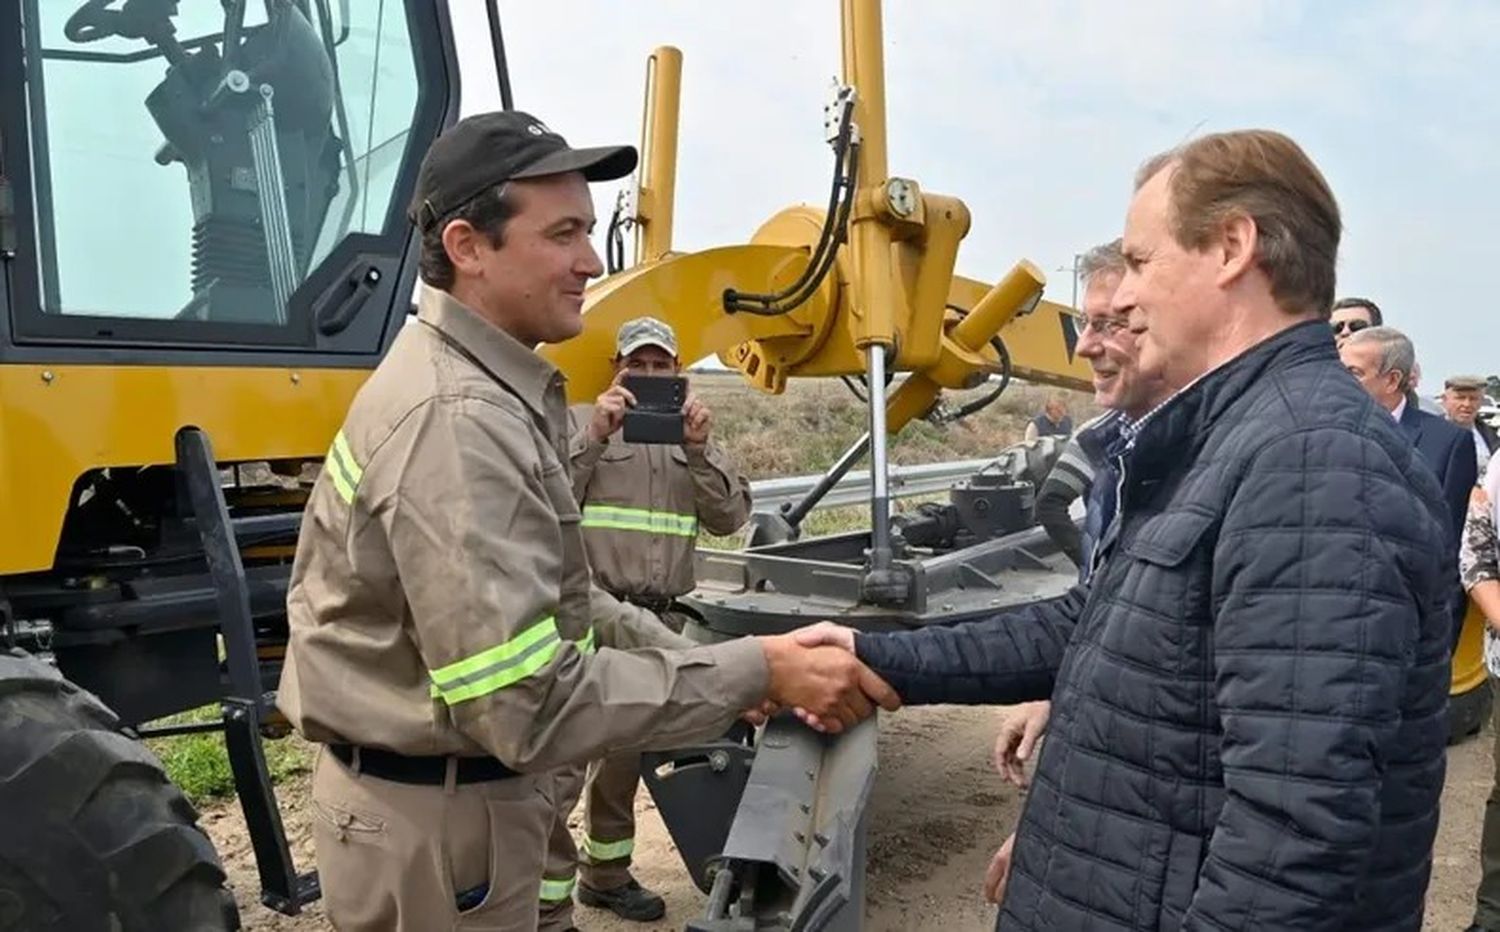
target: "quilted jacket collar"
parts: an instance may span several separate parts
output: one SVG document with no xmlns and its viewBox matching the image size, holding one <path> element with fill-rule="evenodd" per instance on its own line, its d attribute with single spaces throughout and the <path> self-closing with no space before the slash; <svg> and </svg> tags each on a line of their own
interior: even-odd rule
<svg viewBox="0 0 1500 932">
<path fill-rule="evenodd" d="M 1310 361 L 1337 361 L 1337 353 L 1330 328 L 1324 320 L 1312 320 L 1295 325 L 1257 344 L 1199 379 L 1151 414 L 1141 423 L 1130 468 L 1134 476 L 1158 476 L 1167 473 L 1174 465 L 1190 461 L 1226 412 L 1258 384 L 1278 373 Z"/>
</svg>

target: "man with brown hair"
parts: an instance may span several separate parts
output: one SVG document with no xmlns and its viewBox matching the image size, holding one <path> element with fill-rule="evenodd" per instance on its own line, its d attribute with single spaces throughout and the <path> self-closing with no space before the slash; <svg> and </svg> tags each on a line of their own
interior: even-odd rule
<svg viewBox="0 0 1500 932">
<path fill-rule="evenodd" d="M 1053 701 L 1052 724 L 1017 833 L 1014 857 L 998 928 L 1419 930 L 1444 772 L 1449 622 L 1446 599 L 1458 566 L 1443 537 L 1447 518 L 1437 482 L 1388 413 L 1379 409 L 1340 365 L 1328 323 L 1341 225 L 1337 204 L 1320 172 L 1292 140 L 1272 131 L 1208 135 L 1148 161 L 1138 178 L 1123 237 L 1127 271 L 1112 303 L 1140 340 L 1139 371 L 1176 387 L 1176 393 L 1132 425 L 1119 458 L 1119 514 L 1101 542 L 1091 579 L 1062 598 L 990 620 L 873 636 L 825 626 L 803 632 L 804 643 L 841 639 L 911 703 Z"/>
<path fill-rule="evenodd" d="M 630 146 L 576 149 L 532 116 L 510 111 L 470 116 L 437 138 L 422 163 L 410 216 L 422 235 L 420 312 L 357 394 L 308 500 L 288 593 L 290 634 L 278 705 L 304 738 L 322 745 L 313 776 L 314 842 L 327 915 L 340 930 L 534 929 L 553 805 L 554 771 L 610 752 L 680 744 L 718 735 L 740 714 L 770 698 L 790 706 L 809 701 L 851 723 L 871 713 L 872 696 L 893 705 L 889 689 L 839 651 L 812 652 L 785 634 L 698 647 L 592 586 L 569 472 L 563 377 L 532 348 L 578 335 L 585 287 L 603 268 L 588 238 L 595 219 L 587 182 L 622 177 L 637 163 Z"/>
</svg>

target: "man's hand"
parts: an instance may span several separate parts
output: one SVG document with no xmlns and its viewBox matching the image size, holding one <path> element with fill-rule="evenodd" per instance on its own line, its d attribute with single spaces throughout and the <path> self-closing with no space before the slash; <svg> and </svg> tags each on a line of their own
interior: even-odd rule
<svg viewBox="0 0 1500 932">
<path fill-rule="evenodd" d="M 875 704 L 892 712 L 900 706 L 900 699 L 886 682 L 858 661 L 850 651 L 832 647 L 806 647 L 799 643 L 794 634 L 760 637 L 770 674 L 769 698 L 780 705 L 796 708 L 805 722 L 810 716 L 822 724 L 823 731 L 837 732 L 854 725 L 873 714 Z"/>
<path fill-rule="evenodd" d="M 603 443 L 621 427 L 625 412 L 636 403 L 636 399 L 628 389 L 624 388 L 621 382 L 627 370 L 622 368 L 616 374 L 609 388 L 596 399 L 591 420 L 588 426 L 589 439 L 596 443 Z"/>
<path fill-rule="evenodd" d="M 799 644 L 805 647 L 832 646 L 841 648 L 851 653 L 855 652 L 855 630 L 829 621 L 825 621 L 794 630 L 791 634 Z"/>
<path fill-rule="evenodd" d="M 779 706 L 768 698 L 758 706 L 747 710 L 741 715 L 741 719 L 754 727 L 759 727 L 765 724 L 779 712 Z"/>
<path fill-rule="evenodd" d="M 1015 836 L 1014 831 L 1002 844 L 993 857 L 987 870 L 984 885 L 984 894 L 987 901 L 997 905 L 1003 897 L 1010 873 Z"/>
<path fill-rule="evenodd" d="M 683 407 L 684 421 L 684 445 L 701 446 L 707 443 L 712 419 L 712 412 L 696 395 L 689 393 Z"/>
<path fill-rule="evenodd" d="M 1026 765 L 1032 756 L 1037 740 L 1045 730 L 1050 712 L 1050 701 L 1038 701 L 1019 704 L 1012 708 L 1003 720 L 994 750 L 994 763 L 1001 776 L 1023 790 L 1030 784 L 1026 771 Z"/>
<path fill-rule="evenodd" d="M 790 632 L 791 636 L 804 647 L 835 647 L 846 651 L 852 655 L 855 654 L 854 629 L 825 621 Z M 794 707 L 793 711 L 797 718 L 810 728 L 820 732 L 835 732 L 839 730 L 839 722 L 819 716 L 802 707 Z"/>
</svg>

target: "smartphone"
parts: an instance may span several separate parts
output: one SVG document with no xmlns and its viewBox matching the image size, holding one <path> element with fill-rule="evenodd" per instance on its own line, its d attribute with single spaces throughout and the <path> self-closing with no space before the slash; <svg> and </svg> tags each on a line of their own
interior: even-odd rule
<svg viewBox="0 0 1500 932">
<path fill-rule="evenodd" d="M 683 444 L 685 421 L 683 410 L 687 393 L 687 379 L 680 376 L 644 376 L 627 374 L 620 383 L 635 397 L 635 405 L 626 411 L 623 419 L 622 438 L 626 443 L 660 444 Z"/>
<path fill-rule="evenodd" d="M 483 903 L 489 892 L 489 885 L 487 882 L 476 887 L 457 893 L 455 899 L 456 910 L 461 913 L 473 910 Z"/>
</svg>

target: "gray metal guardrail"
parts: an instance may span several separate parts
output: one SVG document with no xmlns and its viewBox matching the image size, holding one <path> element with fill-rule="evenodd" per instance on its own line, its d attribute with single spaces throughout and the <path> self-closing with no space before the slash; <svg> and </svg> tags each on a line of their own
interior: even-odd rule
<svg viewBox="0 0 1500 932">
<path fill-rule="evenodd" d="M 968 477 L 995 460 L 988 458 L 894 467 L 890 471 L 888 483 L 890 496 L 894 498 L 947 492 L 957 481 Z M 757 512 L 775 512 L 784 504 L 795 503 L 810 491 L 822 476 L 810 475 L 759 480 L 751 483 L 753 510 Z M 849 472 L 838 482 L 819 503 L 819 508 L 856 505 L 868 502 L 871 491 L 870 471 Z"/>
</svg>

